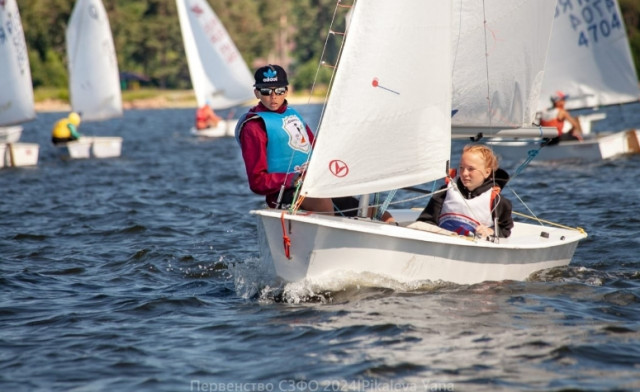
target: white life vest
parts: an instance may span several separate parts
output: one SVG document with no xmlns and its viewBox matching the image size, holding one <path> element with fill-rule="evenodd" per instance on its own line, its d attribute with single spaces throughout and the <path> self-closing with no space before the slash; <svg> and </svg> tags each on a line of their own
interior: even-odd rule
<svg viewBox="0 0 640 392">
<path fill-rule="evenodd" d="M 475 234 L 475 228 L 480 224 L 484 225 L 488 227 L 493 227 L 492 203 L 497 191 L 490 189 L 475 197 L 470 199 L 465 199 L 453 184 L 449 183 L 446 195 L 438 221 L 438 225 L 443 228 L 457 233 L 460 235 L 471 235 Z"/>
</svg>

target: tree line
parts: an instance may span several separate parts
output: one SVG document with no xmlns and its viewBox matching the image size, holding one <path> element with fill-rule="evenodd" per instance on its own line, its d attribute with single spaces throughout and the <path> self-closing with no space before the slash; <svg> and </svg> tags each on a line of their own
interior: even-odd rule
<svg viewBox="0 0 640 392">
<path fill-rule="evenodd" d="M 341 38 L 339 34 L 328 34 L 330 24 L 335 32 L 344 31 L 344 19 L 353 0 L 208 0 L 252 70 L 267 62 L 283 64 L 292 74 L 291 81 L 296 88 L 308 88 L 313 84 L 321 57 L 329 65 L 335 62 Z M 157 87 L 172 89 L 187 89 L 191 86 L 176 7 L 175 0 L 103 0 L 111 24 L 120 70 L 147 75 Z M 71 0 L 17 0 L 20 11 L 28 49 L 34 87 L 66 87 L 68 83 L 66 63 L 65 30 L 75 2 Z M 640 62 L 640 0 L 619 0 L 637 69 Z M 327 82 L 331 72 L 322 66 L 317 80 L 321 83 Z"/>
</svg>

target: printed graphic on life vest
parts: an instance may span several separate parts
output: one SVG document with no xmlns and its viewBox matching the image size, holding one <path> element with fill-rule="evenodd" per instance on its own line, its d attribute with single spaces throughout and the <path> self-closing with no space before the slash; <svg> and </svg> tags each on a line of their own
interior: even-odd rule
<svg viewBox="0 0 640 392">
<path fill-rule="evenodd" d="M 567 23 L 576 34 L 576 43 L 578 46 L 591 47 L 605 41 L 610 37 L 623 32 L 622 27 L 621 17 L 617 11 L 616 2 L 612 0 L 597 0 L 593 1 L 571 0 L 558 0 L 554 23 L 560 22 Z"/>
<path fill-rule="evenodd" d="M 445 229 L 456 233 L 464 236 L 471 235 L 475 234 L 475 229 L 478 224 L 478 222 L 471 218 L 458 214 L 442 214 L 439 219 L 439 226 Z"/>
<path fill-rule="evenodd" d="M 348 175 L 349 171 L 348 165 L 344 162 L 340 160 L 333 160 L 329 162 L 329 169 L 331 173 L 335 176 L 340 178 Z"/>
<path fill-rule="evenodd" d="M 289 115 L 283 119 L 283 128 L 289 136 L 289 145 L 292 149 L 306 153 L 310 152 L 310 145 L 304 124 L 300 120 L 297 116 L 293 115 Z"/>
</svg>

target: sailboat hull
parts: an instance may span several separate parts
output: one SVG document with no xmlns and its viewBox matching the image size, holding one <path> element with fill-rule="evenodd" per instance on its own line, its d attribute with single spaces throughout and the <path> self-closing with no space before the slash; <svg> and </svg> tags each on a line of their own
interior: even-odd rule
<svg viewBox="0 0 640 392">
<path fill-rule="evenodd" d="M 0 168 L 5 167 L 11 167 L 34 166 L 38 164 L 39 149 L 39 145 L 34 143 L 0 143 Z"/>
<path fill-rule="evenodd" d="M 501 239 L 499 243 L 472 240 L 457 236 L 446 235 L 399 226 L 348 218 L 322 216 L 317 214 L 303 215 L 282 215 L 282 211 L 268 210 L 251 211 L 257 216 L 259 241 L 262 262 L 273 267 L 277 276 L 287 282 L 294 282 L 306 279 L 314 280 L 334 277 L 340 274 L 374 274 L 404 283 L 428 281 L 444 281 L 459 284 L 471 284 L 485 281 L 524 280 L 536 271 L 569 264 L 579 241 L 587 236 L 584 232 L 521 223 L 517 223 L 509 239 Z M 290 239 L 289 258 L 285 253 L 283 234 Z M 399 212 L 394 212 L 394 216 L 400 216 Z"/>
<path fill-rule="evenodd" d="M 233 137 L 235 133 L 235 128 L 238 121 L 236 118 L 232 120 L 221 120 L 216 127 L 211 127 L 199 130 L 194 127 L 191 128 L 190 133 L 195 136 L 207 138 Z"/>
<path fill-rule="evenodd" d="M 123 138 L 119 137 L 82 137 L 75 141 L 65 143 L 59 146 L 60 153 L 66 157 L 73 159 L 102 158 L 120 157 Z"/>
<path fill-rule="evenodd" d="M 544 147 L 540 150 L 532 162 L 570 162 L 591 163 L 616 158 L 621 156 L 640 153 L 640 130 L 629 130 L 607 134 L 598 134 L 591 138 L 585 138 L 584 142 L 574 141 L 563 141 L 558 144 Z M 492 141 L 487 143 L 503 161 L 517 162 L 527 158 L 529 151 L 539 149 L 540 140 L 532 141 L 514 141 Z"/>
</svg>

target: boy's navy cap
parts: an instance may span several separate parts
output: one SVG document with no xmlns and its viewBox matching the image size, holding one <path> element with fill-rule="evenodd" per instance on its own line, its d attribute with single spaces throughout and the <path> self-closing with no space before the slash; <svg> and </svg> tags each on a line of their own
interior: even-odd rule
<svg viewBox="0 0 640 392">
<path fill-rule="evenodd" d="M 287 75 L 284 69 L 278 65 L 268 65 L 258 69 L 254 75 L 255 81 L 254 87 L 258 88 L 277 87 L 284 87 L 288 86 L 288 82 Z"/>
</svg>

